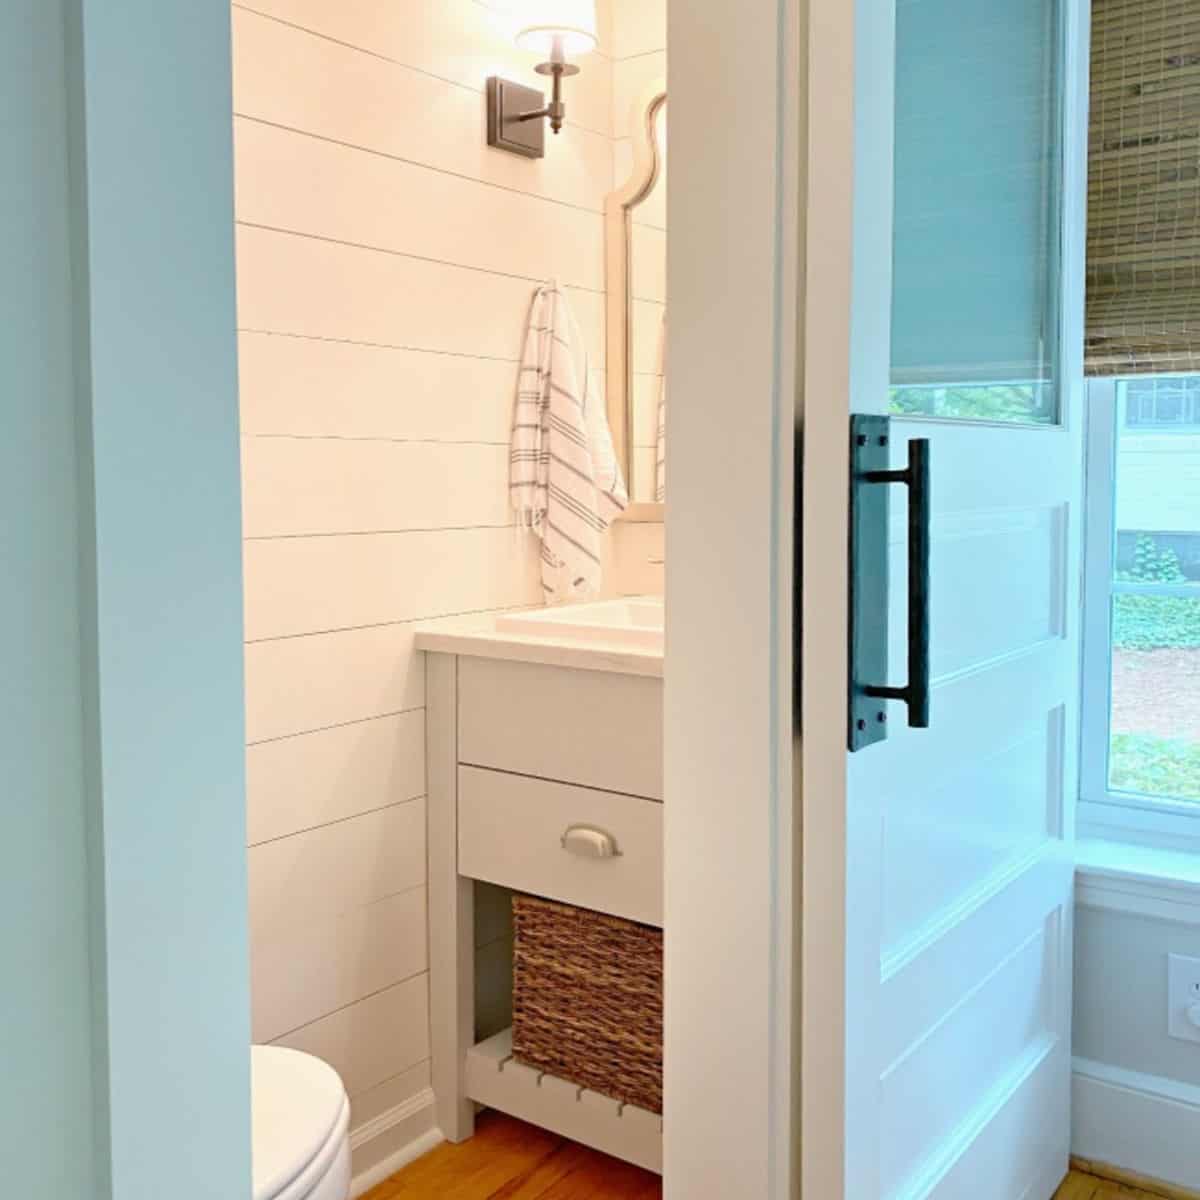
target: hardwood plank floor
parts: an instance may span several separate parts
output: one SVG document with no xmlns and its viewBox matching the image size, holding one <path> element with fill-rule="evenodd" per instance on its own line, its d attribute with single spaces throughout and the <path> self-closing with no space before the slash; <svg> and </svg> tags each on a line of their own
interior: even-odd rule
<svg viewBox="0 0 1200 1200">
<path fill-rule="evenodd" d="M 1131 1176 L 1146 1186 L 1136 1186 L 1130 1182 L 1119 1182 L 1091 1174 L 1074 1167 L 1057 1192 L 1054 1200 L 1184 1200 L 1192 1194 L 1184 1190 Z"/>
<path fill-rule="evenodd" d="M 580 1200 L 659 1200 L 662 1194 L 660 1177 L 498 1113 L 488 1111 L 478 1117 L 476 1137 L 457 1145 L 445 1143 L 365 1194 L 361 1200 Z"/>
<path fill-rule="evenodd" d="M 662 1192 L 660 1177 L 501 1114 L 489 1111 L 479 1115 L 476 1137 L 458 1145 L 445 1143 L 365 1194 L 362 1200 L 660 1200 Z M 1137 1178 L 1146 1188 L 1099 1177 L 1073 1168 L 1057 1192 L 1053 1200 L 1184 1200 L 1190 1193 Z"/>
</svg>

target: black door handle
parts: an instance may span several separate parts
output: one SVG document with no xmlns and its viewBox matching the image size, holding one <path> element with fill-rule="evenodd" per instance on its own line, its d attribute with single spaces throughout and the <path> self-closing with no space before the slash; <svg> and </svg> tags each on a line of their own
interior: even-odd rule
<svg viewBox="0 0 1200 1200">
<path fill-rule="evenodd" d="M 930 587 L 930 452 L 928 439 L 922 438 L 908 441 L 908 465 L 905 469 L 867 472 L 861 477 L 866 483 L 902 484 L 908 487 L 908 637 L 907 641 L 908 681 L 905 686 L 865 685 L 864 690 L 868 696 L 904 701 L 908 708 L 908 725 L 926 729 L 929 725 L 930 664 L 929 659 L 930 620 L 929 611 Z"/>
<path fill-rule="evenodd" d="M 850 714 L 849 747 L 854 751 L 886 737 L 886 715 L 875 701 L 891 698 L 906 703 L 909 727 L 928 728 L 930 720 L 930 602 L 931 492 L 930 445 L 926 437 L 908 441 L 908 464 L 902 470 L 885 467 L 890 441 L 890 419 L 883 417 L 856 417 L 852 419 L 851 542 Z M 887 674 L 888 575 L 887 558 L 889 504 L 886 485 L 899 484 L 908 487 L 907 684 L 898 687 L 877 681 Z"/>
</svg>

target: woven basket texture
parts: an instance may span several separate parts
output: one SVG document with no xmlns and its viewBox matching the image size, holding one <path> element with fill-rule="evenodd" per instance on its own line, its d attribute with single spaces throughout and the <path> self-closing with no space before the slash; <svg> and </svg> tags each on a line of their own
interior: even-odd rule
<svg viewBox="0 0 1200 1200">
<path fill-rule="evenodd" d="M 527 896 L 513 896 L 513 1053 L 516 1060 L 604 1095 L 656 1113 L 662 1113 L 662 930 L 599 913 Z"/>
</svg>

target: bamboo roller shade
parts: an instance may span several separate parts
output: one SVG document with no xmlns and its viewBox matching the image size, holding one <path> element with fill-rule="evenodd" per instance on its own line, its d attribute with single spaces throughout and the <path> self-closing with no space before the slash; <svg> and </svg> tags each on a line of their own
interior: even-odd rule
<svg viewBox="0 0 1200 1200">
<path fill-rule="evenodd" d="M 1093 0 L 1092 19 L 1091 104 L 1089 136 L 1086 350 L 1088 374 L 1105 375 L 1200 370 L 1200 0 Z"/>
</svg>

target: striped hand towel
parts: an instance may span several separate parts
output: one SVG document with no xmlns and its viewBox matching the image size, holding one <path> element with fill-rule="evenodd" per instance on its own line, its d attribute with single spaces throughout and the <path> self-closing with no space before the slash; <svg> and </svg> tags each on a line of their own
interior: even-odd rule
<svg viewBox="0 0 1200 1200">
<path fill-rule="evenodd" d="M 553 281 L 538 289 L 533 300 L 518 381 L 510 460 L 510 494 L 520 524 L 540 537 L 542 585 L 546 601 L 589 598 L 599 591 L 601 583 L 601 535 L 629 502 L 602 402 L 591 387 L 589 363 L 580 331 L 561 289 Z"/>
</svg>

